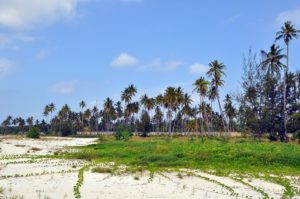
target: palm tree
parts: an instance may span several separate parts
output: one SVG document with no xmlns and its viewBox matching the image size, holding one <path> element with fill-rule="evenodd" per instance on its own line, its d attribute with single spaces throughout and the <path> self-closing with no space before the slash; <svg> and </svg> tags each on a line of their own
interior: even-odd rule
<svg viewBox="0 0 300 199">
<path fill-rule="evenodd" d="M 53 113 L 56 109 L 56 107 L 54 103 L 51 103 L 47 106 L 49 107 L 49 111 L 51 114 L 51 118 L 52 120 L 52 115 Z"/>
<path fill-rule="evenodd" d="M 218 103 L 224 129 L 224 131 L 228 132 L 228 130 L 226 122 L 224 118 L 224 117 L 221 104 L 220 101 L 219 91 L 219 87 L 223 86 L 224 84 L 224 80 L 222 80 L 222 76 L 226 74 L 224 73 L 225 65 L 217 60 L 213 60 L 209 65 L 210 68 L 207 73 L 208 77 L 212 78 L 211 82 L 212 86 L 214 86 Z"/>
<path fill-rule="evenodd" d="M 231 126 L 234 116 L 235 118 L 236 112 L 236 111 L 233 105 L 232 100 L 232 98 L 228 93 L 225 97 L 224 104 L 224 108 L 226 115 L 228 119 L 228 125 L 229 131 Z"/>
<path fill-rule="evenodd" d="M 122 103 L 123 102 L 119 101 L 115 103 L 115 106 L 116 114 L 118 122 L 119 122 L 119 119 L 121 119 L 123 115 L 123 112 Z"/>
<path fill-rule="evenodd" d="M 49 104 L 48 106 L 47 104 L 44 108 L 43 115 L 47 118 L 48 118 L 50 110 Z"/>
<path fill-rule="evenodd" d="M 84 128 L 83 117 L 83 111 L 86 106 L 86 105 L 85 101 L 82 100 L 79 104 L 79 105 L 81 109 L 81 118 L 82 128 Z"/>
<path fill-rule="evenodd" d="M 167 113 L 168 123 L 168 132 L 171 137 L 172 129 L 172 112 L 176 109 L 177 101 L 177 93 L 176 88 L 172 87 L 167 87 L 164 93 L 164 99 L 165 105 L 168 111 Z"/>
<path fill-rule="evenodd" d="M 207 94 L 208 86 L 209 82 L 205 80 L 205 78 L 203 77 L 201 77 L 195 81 L 194 86 L 195 87 L 194 90 L 195 91 L 200 94 L 200 107 L 204 107 L 205 102 L 205 98 Z M 205 119 L 206 125 L 208 128 L 208 123 L 207 119 L 206 110 L 207 109 L 203 108 L 201 112 L 202 112 L 201 129 L 203 133 L 204 131 L 203 119 L 204 121 Z"/>
<path fill-rule="evenodd" d="M 103 118 L 105 123 L 106 129 L 106 131 L 110 131 L 111 129 L 111 124 L 114 119 L 115 121 L 116 116 L 116 112 L 114 107 L 114 103 L 112 99 L 108 98 L 106 98 L 105 102 L 104 100 L 103 109 Z"/>
<path fill-rule="evenodd" d="M 154 98 L 149 98 L 145 93 L 141 98 L 141 103 L 144 107 L 149 113 L 150 117 L 150 122 L 151 120 L 151 119 L 153 116 L 151 112 L 152 109 L 154 109 L 156 101 Z M 153 124 L 152 127 L 153 129 Z"/>
<path fill-rule="evenodd" d="M 132 100 L 132 98 L 136 95 L 137 91 L 136 87 L 132 84 L 130 85 L 126 88 L 125 89 L 121 94 L 121 100 L 125 102 L 124 112 L 125 119 L 125 123 L 129 122 L 128 121 L 128 118 L 131 116 L 126 114 L 128 114 L 125 110 L 126 110 L 128 105 Z"/>
<path fill-rule="evenodd" d="M 4 134 L 7 127 L 11 125 L 12 121 L 12 116 L 8 116 L 2 123 L 2 127 L 4 128 L 3 134 Z"/>
<path fill-rule="evenodd" d="M 287 59 L 286 66 L 284 76 L 284 90 L 283 94 L 284 102 L 284 121 L 285 137 L 287 140 L 287 119 L 286 100 L 286 95 L 287 79 L 287 75 L 289 71 L 289 44 L 291 40 L 298 38 L 300 31 L 300 30 L 296 30 L 292 24 L 291 21 L 288 21 L 283 24 L 285 25 L 281 27 L 281 31 L 277 32 L 276 35 L 276 40 L 278 40 L 283 39 L 285 44 L 286 44 L 286 51 L 287 49 L 286 56 L 286 61 Z"/>
<path fill-rule="evenodd" d="M 262 57 L 262 61 L 259 66 L 264 70 L 269 77 L 273 77 L 275 75 L 279 75 L 281 69 L 287 67 L 280 61 L 284 58 L 286 58 L 286 55 L 282 54 L 282 49 L 274 44 L 270 47 L 270 50 L 271 51 L 267 52 L 263 50 L 261 52 Z"/>
<path fill-rule="evenodd" d="M 191 96 L 187 93 L 185 93 L 183 97 L 182 108 L 181 110 L 182 114 L 183 117 L 181 127 L 182 125 L 182 131 L 181 129 L 182 133 L 184 130 L 185 124 L 187 120 L 186 116 L 187 117 L 190 113 L 191 109 L 191 107 L 190 107 L 193 101 L 191 98 Z"/>
<path fill-rule="evenodd" d="M 34 119 L 32 116 L 30 118 L 29 116 L 26 120 L 27 123 L 29 127 L 32 127 Z"/>
</svg>

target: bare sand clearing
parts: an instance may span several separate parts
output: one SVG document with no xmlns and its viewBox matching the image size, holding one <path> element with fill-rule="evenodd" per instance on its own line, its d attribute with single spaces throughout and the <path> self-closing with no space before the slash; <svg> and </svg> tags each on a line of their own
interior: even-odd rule
<svg viewBox="0 0 300 199">
<path fill-rule="evenodd" d="M 84 182 L 80 188 L 81 198 L 88 199 L 117 199 L 124 198 L 139 199 L 143 198 L 170 199 L 218 198 L 222 199 L 231 198 L 263 198 L 267 195 L 270 198 L 282 198 L 285 190 L 283 186 L 259 179 L 247 178 L 238 181 L 235 177 L 221 177 L 195 170 L 185 170 L 156 173 L 152 175 L 148 172 L 141 172 L 133 174 L 121 174 L 117 175 L 94 173 L 89 168 L 84 174 Z M 69 150 L 69 146 L 77 146 L 90 144 L 96 141 L 95 139 L 86 138 L 45 138 L 36 140 L 12 137 L 0 137 L 0 198 L 29 199 L 67 199 L 75 198 L 74 193 L 74 187 L 78 180 L 78 170 L 89 163 L 81 160 L 68 160 L 41 158 L 34 158 L 34 156 L 52 154 L 56 151 L 63 150 Z M 298 177 L 289 177 L 293 186 L 300 187 L 300 181 Z M 111 164 L 101 165 L 108 167 L 112 165 Z M 300 198 L 300 196 L 296 196 L 293 198 Z"/>
</svg>

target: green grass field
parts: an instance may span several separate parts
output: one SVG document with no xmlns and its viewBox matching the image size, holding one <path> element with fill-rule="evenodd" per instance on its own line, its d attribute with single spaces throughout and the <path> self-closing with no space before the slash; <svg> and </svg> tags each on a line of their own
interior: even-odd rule
<svg viewBox="0 0 300 199">
<path fill-rule="evenodd" d="M 256 141 L 248 139 L 234 139 L 226 140 L 222 139 L 196 138 L 192 139 L 188 138 L 174 138 L 172 139 L 160 137 L 143 138 L 135 137 L 128 142 L 120 141 L 116 141 L 110 138 L 101 141 L 97 144 L 82 147 L 78 147 L 79 151 L 71 154 L 63 154 L 68 158 L 74 158 L 90 160 L 98 162 L 115 162 L 117 165 L 122 164 L 133 167 L 141 167 L 150 170 L 158 170 L 184 168 L 196 169 L 200 169 L 204 171 L 213 171 L 220 174 L 236 173 L 259 174 L 300 175 L 300 145 L 295 143 L 274 143 L 266 141 Z"/>
</svg>

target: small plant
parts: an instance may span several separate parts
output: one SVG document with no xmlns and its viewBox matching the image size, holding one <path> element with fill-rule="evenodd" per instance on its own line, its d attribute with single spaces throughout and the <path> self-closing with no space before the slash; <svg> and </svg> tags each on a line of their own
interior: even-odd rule
<svg viewBox="0 0 300 199">
<path fill-rule="evenodd" d="M 99 167 L 94 167 L 96 168 L 92 168 L 92 172 L 97 173 L 108 173 L 112 174 L 113 172 L 113 170 L 109 168 Z"/>
<path fill-rule="evenodd" d="M 31 129 L 27 132 L 26 137 L 29 138 L 37 139 L 40 138 L 40 133 L 38 128 L 34 127 L 31 127 L 33 128 L 29 128 Z"/>
<path fill-rule="evenodd" d="M 139 180 L 139 177 L 138 176 L 134 176 L 134 180 Z"/>
<path fill-rule="evenodd" d="M 41 151 L 42 149 L 36 147 L 32 147 L 31 150 L 34 151 Z"/>
<path fill-rule="evenodd" d="M 128 126 L 124 125 L 119 125 L 114 133 L 114 136 L 116 140 L 121 140 L 128 141 L 133 135 L 130 128 Z"/>
</svg>

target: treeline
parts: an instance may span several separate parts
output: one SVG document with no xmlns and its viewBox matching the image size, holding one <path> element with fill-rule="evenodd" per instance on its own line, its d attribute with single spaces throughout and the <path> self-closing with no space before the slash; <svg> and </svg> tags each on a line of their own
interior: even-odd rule
<svg viewBox="0 0 300 199">
<path fill-rule="evenodd" d="M 43 112 L 45 118 L 40 121 L 30 117 L 25 120 L 19 117 L 15 118 L 9 116 L 3 121 L 0 129 L 2 133 L 21 133 L 26 131 L 34 125 L 46 134 L 61 135 L 65 136 L 82 132 L 114 131 L 120 124 L 128 126 L 134 131 L 146 136 L 148 132 L 167 132 L 171 135 L 175 132 L 185 132 L 210 136 L 218 132 L 225 136 L 231 131 L 245 132 L 257 137 L 267 134 L 270 140 L 288 141 L 288 133 L 294 133 L 300 130 L 300 72 L 292 72 L 288 71 L 289 47 L 290 41 L 298 37 L 299 31 L 294 28 L 291 22 L 286 22 L 282 28 L 276 35 L 275 41 L 283 40 L 286 47 L 286 53 L 277 44 L 273 44 L 268 51 L 261 51 L 258 56 L 249 51 L 248 55 L 244 57 L 243 65 L 244 71 L 242 78 L 242 92 L 227 94 L 222 102 L 219 94 L 224 85 L 225 65 L 217 60 L 211 61 L 206 77 L 201 77 L 193 84 L 195 92 L 199 95 L 200 103 L 195 106 L 190 94 L 185 92 L 181 87 L 169 87 L 165 89 L 164 93 L 151 97 L 145 94 L 137 101 L 133 100 L 137 94 L 137 89 L 134 85 L 130 85 L 122 91 L 119 101 L 114 101 L 110 98 L 105 99 L 103 105 L 100 109 L 96 106 L 89 109 L 84 101 L 79 102 L 80 112 L 74 112 L 67 104 L 57 111 L 54 102 L 46 105 Z M 217 105 L 218 111 L 213 109 L 213 102 Z"/>
</svg>

